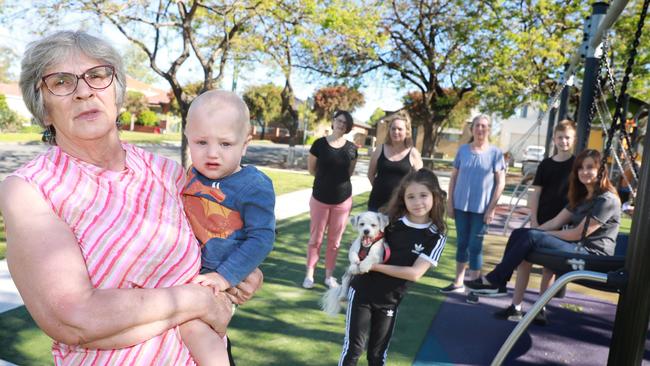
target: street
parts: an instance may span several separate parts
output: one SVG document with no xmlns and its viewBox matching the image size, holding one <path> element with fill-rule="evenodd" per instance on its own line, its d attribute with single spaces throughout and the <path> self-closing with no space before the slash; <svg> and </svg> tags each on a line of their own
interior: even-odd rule
<svg viewBox="0 0 650 366">
<path fill-rule="evenodd" d="M 251 164 L 262 167 L 284 168 L 302 170 L 306 170 L 306 161 L 309 148 L 301 145 L 295 146 L 296 152 L 295 154 L 297 163 L 294 167 L 290 167 L 286 166 L 286 158 L 290 147 L 286 144 L 254 143 L 248 147 L 246 156 L 242 160 L 242 164 Z M 8 174 L 14 171 L 34 157 L 38 154 L 46 150 L 47 146 L 43 143 L 37 142 L 32 142 L 28 143 L 0 143 L 0 179 L 4 179 Z M 172 159 L 180 163 L 180 145 L 175 143 L 165 143 L 161 144 L 139 144 L 138 146 L 155 153 Z M 356 167 L 355 174 L 365 176 L 368 166 L 368 159 L 359 159 Z"/>
</svg>

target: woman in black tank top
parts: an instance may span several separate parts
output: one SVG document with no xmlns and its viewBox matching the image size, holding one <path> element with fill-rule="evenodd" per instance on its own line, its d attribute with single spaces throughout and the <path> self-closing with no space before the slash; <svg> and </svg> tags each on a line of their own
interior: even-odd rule
<svg viewBox="0 0 650 366">
<path fill-rule="evenodd" d="M 373 186 L 368 203 L 368 211 L 377 211 L 383 206 L 387 204 L 395 187 L 397 187 L 402 178 L 412 170 L 419 170 L 423 164 L 419 153 L 413 145 L 411 134 L 411 126 L 410 119 L 405 112 L 399 112 L 388 117 L 385 121 L 388 125 L 388 129 L 384 144 L 378 146 L 371 159 L 368 171 L 368 178 Z"/>
</svg>

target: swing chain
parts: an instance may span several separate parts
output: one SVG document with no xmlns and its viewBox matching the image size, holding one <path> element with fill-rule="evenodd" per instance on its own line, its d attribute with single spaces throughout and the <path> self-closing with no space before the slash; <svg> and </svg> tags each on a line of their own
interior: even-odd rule
<svg viewBox="0 0 650 366">
<path fill-rule="evenodd" d="M 611 126 L 607 134 L 607 141 L 606 146 L 603 152 L 601 165 L 599 169 L 598 179 L 601 179 L 604 172 L 605 166 L 612 143 L 614 130 L 618 127 L 619 120 L 623 120 L 621 118 L 624 95 L 626 94 L 627 88 L 634 63 L 637 53 L 637 49 L 639 45 L 642 32 L 650 0 L 645 0 L 643 6 L 637 25 L 637 27 L 625 70 L 624 77 L 621 86 L 621 90 L 616 99 L 615 111 Z M 594 104 L 591 105 L 589 118 L 588 123 L 590 124 L 593 116 Z M 632 163 L 632 169 L 636 169 L 635 165 Z M 597 90 L 593 93 L 596 94 Z M 596 98 L 594 98 L 595 103 Z"/>
<path fill-rule="evenodd" d="M 631 150 L 631 138 L 624 124 L 619 124 L 619 134 L 617 135 L 625 163 L 630 165 L 634 184 L 630 183 L 624 173 L 624 166 L 620 161 L 617 154 L 613 154 L 619 169 L 626 183 L 631 187 L 636 187 L 638 180 L 636 169 L 634 165 L 634 151 Z M 603 84 L 609 84 L 609 90 L 614 100 L 618 99 L 615 86 L 616 82 L 608 58 L 606 57 L 609 53 L 609 38 L 607 34 L 603 38 L 602 48 L 603 50 L 602 54 L 603 56 L 600 60 L 600 66 L 605 72 L 606 79 L 603 78 Z M 610 125 L 614 120 L 607 105 L 600 83 L 597 83 L 599 92 L 603 106 L 602 109 L 607 111 Z M 607 131 L 601 108 L 597 108 L 598 114 L 603 131 Z M 623 147 L 627 145 L 627 149 Z M 630 152 L 628 155 L 628 149 Z"/>
<path fill-rule="evenodd" d="M 606 57 L 609 53 L 609 38 L 607 34 L 603 38 L 603 56 L 600 60 L 601 66 L 605 70 L 607 79 L 602 83 L 605 84 L 609 83 L 609 89 L 612 96 L 613 100 L 618 100 L 619 98 L 616 91 L 616 82 L 608 58 Z M 618 128 L 620 132 L 618 136 L 620 145 L 623 146 L 624 141 L 627 149 L 623 148 L 622 150 L 625 157 L 626 161 L 633 165 L 633 161 L 635 160 L 634 151 L 632 151 L 632 141 L 630 136 L 624 123 L 618 123 Z M 610 123 L 614 121 L 614 118 L 608 112 L 610 119 Z M 600 93 L 603 97 L 603 101 L 605 101 L 603 90 L 601 88 Z M 632 168 L 635 179 L 636 179 L 636 169 Z M 605 108 L 609 111 L 605 102 Z M 625 150 L 630 150 L 630 155 L 629 153 Z"/>
<path fill-rule="evenodd" d="M 632 170 L 632 178 L 634 183 L 630 182 L 624 172 L 625 171 L 624 166 L 621 162 L 617 154 L 612 154 L 618 168 L 621 173 L 622 178 L 628 186 L 633 187 L 635 190 L 638 185 L 638 178 L 633 169 Z M 611 124 L 612 117 L 610 112 L 604 100 L 605 99 L 601 99 L 600 108 L 598 104 L 597 107 L 598 118 L 600 122 L 602 130 L 606 132 L 607 128 L 605 122 L 604 113 L 600 110 L 605 110 L 609 118 Z M 624 148 L 622 150 L 624 162 L 627 164 L 631 164 L 630 156 Z M 605 95 L 604 94 L 599 84 L 599 91 L 601 95 Z M 622 143 L 621 135 L 619 133 L 619 144 Z"/>
</svg>

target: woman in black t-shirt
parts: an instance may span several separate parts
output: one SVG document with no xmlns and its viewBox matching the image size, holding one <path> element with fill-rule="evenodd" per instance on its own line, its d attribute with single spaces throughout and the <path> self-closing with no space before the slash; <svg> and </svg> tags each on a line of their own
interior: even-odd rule
<svg viewBox="0 0 650 366">
<path fill-rule="evenodd" d="M 404 112 L 398 112 L 385 119 L 388 126 L 385 142 L 376 149 L 371 158 L 367 175 L 372 187 L 368 203 L 368 210 L 377 212 L 382 206 L 388 203 L 392 193 L 404 176 L 410 172 L 422 168 L 423 164 L 420 154 L 413 144 L 411 133 L 411 124 L 409 116 Z"/>
<path fill-rule="evenodd" d="M 331 135 L 316 140 L 312 146 L 308 158 L 308 167 L 310 174 L 315 176 L 312 196 L 310 200 L 310 237 L 307 252 L 306 274 L 302 286 L 306 288 L 312 288 L 314 284 L 314 273 L 316 265 L 319 259 L 321 246 L 325 229 L 328 233 L 325 264 L 325 285 L 329 287 L 337 287 L 338 283 L 333 276 L 340 241 L 343 234 L 352 205 L 352 187 L 350 179 L 355 167 L 357 156 L 357 146 L 345 139 L 345 134 L 351 131 L 353 123 L 352 116 L 346 111 L 338 111 L 334 113 Z"/>
</svg>

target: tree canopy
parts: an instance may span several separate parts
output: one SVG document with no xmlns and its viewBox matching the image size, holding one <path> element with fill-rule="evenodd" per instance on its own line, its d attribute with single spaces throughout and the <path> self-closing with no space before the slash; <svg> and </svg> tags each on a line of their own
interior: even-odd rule
<svg viewBox="0 0 650 366">
<path fill-rule="evenodd" d="M 157 76 L 149 66 L 149 57 L 140 49 L 131 44 L 129 44 L 124 53 L 123 56 L 126 72 L 130 76 L 140 81 L 150 84 L 154 83 L 159 80 Z"/>
<path fill-rule="evenodd" d="M 51 2 L 16 6 L 26 6 L 24 17 L 36 12 L 42 14 L 50 23 L 59 24 L 69 15 L 93 17 L 101 22 L 110 24 L 116 29 L 133 45 L 146 54 L 150 68 L 168 83 L 177 102 L 184 129 L 191 99 L 186 92 L 179 78 L 179 70 L 190 67 L 186 63 L 191 59 L 198 67 L 199 71 L 195 73 L 200 79 L 202 91 L 215 88 L 221 84 L 227 64 L 234 53 L 249 44 L 243 39 L 252 26 L 250 22 L 258 8 L 262 8 L 269 0 L 215 1 L 185 1 L 161 0 L 156 2 L 120 0 L 103 1 L 99 4 L 94 0 L 56 0 Z M 181 161 L 187 166 L 187 139 L 182 135 Z"/>
<path fill-rule="evenodd" d="M 546 99 L 565 63 L 581 40 L 581 31 L 584 15 L 591 10 L 586 1 L 486 2 L 468 2 L 460 0 L 441 2 L 426 2 L 415 0 L 377 1 L 367 4 L 380 9 L 380 19 L 375 29 L 386 38 L 366 39 L 365 35 L 347 34 L 347 44 L 357 45 L 352 48 L 330 48 L 325 51 L 337 59 L 348 60 L 342 68 L 340 62 L 331 62 L 329 58 L 312 59 L 316 71 L 335 77 L 351 77 L 382 70 L 391 74 L 396 82 L 420 94 L 422 101 L 424 140 L 423 154 L 427 156 L 432 153 L 438 130 L 449 119 L 458 104 L 468 105 L 479 100 L 481 110 L 507 116 L 513 113 L 515 107 L 523 102 Z M 466 99 L 469 93 L 475 93 L 470 100 Z"/>
<path fill-rule="evenodd" d="M 190 71 L 199 92 L 220 86 L 227 69 L 235 64 L 254 69 L 263 64 L 281 73 L 284 78 L 280 107 L 283 122 L 293 134 L 302 118 L 294 94 L 295 68 L 306 70 L 309 78 L 321 84 L 351 85 L 353 90 L 381 75 L 387 75 L 397 88 L 410 91 L 405 100 L 407 107 L 413 108 L 424 134 L 423 156 L 433 153 L 437 134 L 444 126 L 457 123 L 474 106 L 485 112 L 508 116 L 522 103 L 545 102 L 555 89 L 565 64 L 581 42 L 584 18 L 592 11 L 587 0 L 485 1 L 360 0 L 356 1 L 285 0 L 191 1 L 160 0 L 156 2 L 125 0 L 96 1 L 92 0 L 57 0 L 27 4 L 13 0 L 3 7 L 3 16 L 41 16 L 54 25 L 63 24 L 68 15 L 100 21 L 100 25 L 114 27 L 143 55 L 149 68 L 169 84 L 184 125 L 187 110 L 194 94 L 189 92 L 187 80 L 181 84 L 178 73 Z M 614 67 L 620 73 L 624 68 L 641 5 L 638 1 L 628 5 L 611 32 Z M 650 34 L 646 28 L 642 38 L 630 90 L 631 94 L 641 97 L 650 94 Z M 342 100 L 332 102 L 327 87 L 314 94 L 314 110 L 320 120 L 337 108 L 352 110 L 357 106 Z M 8 10 L 10 4 L 12 9 L 23 7 L 23 11 Z"/>
<path fill-rule="evenodd" d="M 256 122 L 262 126 L 269 126 L 275 124 L 281 119 L 282 113 L 281 108 L 282 102 L 281 98 L 282 88 L 270 83 L 250 87 L 243 93 L 243 98 L 249 108 L 251 119 L 254 123 Z"/>
<path fill-rule="evenodd" d="M 386 115 L 385 111 L 383 109 L 379 108 L 377 108 L 370 117 L 368 123 L 368 124 L 372 126 L 376 125 L 377 122 Z"/>
<path fill-rule="evenodd" d="M 357 107 L 363 106 L 365 102 L 363 94 L 356 89 L 341 85 L 322 87 L 314 93 L 314 111 L 319 121 L 320 120 L 325 120 L 330 118 L 336 110 L 345 110 L 352 113 Z"/>
<path fill-rule="evenodd" d="M 15 52 L 11 48 L 4 46 L 0 46 L 0 82 L 7 83 L 15 80 L 15 76 L 10 70 L 12 63 L 16 60 L 17 56 Z"/>
</svg>

